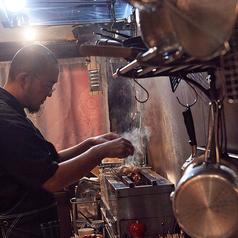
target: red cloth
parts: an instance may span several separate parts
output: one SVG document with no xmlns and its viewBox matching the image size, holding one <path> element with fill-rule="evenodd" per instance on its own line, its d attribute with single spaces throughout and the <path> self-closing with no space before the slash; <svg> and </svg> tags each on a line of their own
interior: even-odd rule
<svg viewBox="0 0 238 238">
<path fill-rule="evenodd" d="M 49 99 L 48 97 L 41 109 L 37 114 L 29 115 L 29 117 L 40 130 L 46 139 L 53 143 L 57 150 L 65 149 L 78 143 L 90 137 L 105 133 L 108 131 L 109 125 L 107 99 L 107 89 L 103 88 L 103 94 L 99 95 L 90 95 L 88 73 L 88 71 L 83 59 L 75 58 L 73 59 L 59 60 L 60 66 L 60 73 L 58 83 L 53 86 L 58 88 Z"/>
</svg>

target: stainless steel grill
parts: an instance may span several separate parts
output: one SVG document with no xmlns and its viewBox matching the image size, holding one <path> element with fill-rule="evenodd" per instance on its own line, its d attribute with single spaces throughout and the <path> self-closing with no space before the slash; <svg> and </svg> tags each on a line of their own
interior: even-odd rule
<svg viewBox="0 0 238 238">
<path fill-rule="evenodd" d="M 170 182 L 150 169 L 142 169 L 138 174 L 142 180 L 137 186 L 130 177 L 124 176 L 118 177 L 112 169 L 101 169 L 100 174 L 101 198 L 101 211 L 107 232 L 110 237 L 117 238 L 132 237 L 130 230 L 130 225 L 137 221 L 145 224 L 146 230 L 144 237 L 157 238 L 160 236 L 159 235 L 163 236 L 174 232 L 175 222 L 172 209 L 172 204 L 170 198 L 170 194 L 174 189 L 174 185 Z"/>
</svg>

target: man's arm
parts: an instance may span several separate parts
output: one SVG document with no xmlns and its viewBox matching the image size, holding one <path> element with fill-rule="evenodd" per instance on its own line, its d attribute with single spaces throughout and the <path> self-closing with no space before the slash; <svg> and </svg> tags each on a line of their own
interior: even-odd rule
<svg viewBox="0 0 238 238">
<path fill-rule="evenodd" d="M 59 162 L 59 167 L 53 176 L 45 182 L 42 186 L 42 188 L 50 192 L 55 192 L 74 183 L 91 171 L 95 166 L 99 164 L 102 159 L 106 157 L 113 157 L 124 158 L 134 153 L 134 148 L 131 143 L 127 140 L 123 138 L 119 137 L 120 138 L 109 140 L 106 142 L 98 143 L 100 144 L 94 146 L 83 153 L 73 158 L 60 163 Z"/>
<path fill-rule="evenodd" d="M 109 133 L 95 137 L 90 138 L 74 146 L 64 150 L 58 151 L 60 163 L 61 162 L 62 162 L 75 157 L 83 153 L 92 147 L 96 145 L 98 145 L 111 140 L 119 138 L 120 136 L 114 133 Z"/>
</svg>

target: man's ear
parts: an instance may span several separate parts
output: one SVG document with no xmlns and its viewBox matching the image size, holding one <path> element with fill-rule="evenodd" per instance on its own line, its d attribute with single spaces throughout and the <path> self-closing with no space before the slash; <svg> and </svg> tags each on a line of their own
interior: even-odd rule
<svg viewBox="0 0 238 238">
<path fill-rule="evenodd" d="M 22 89 L 24 89 L 25 86 L 28 82 L 29 84 L 30 76 L 28 72 L 23 72 L 18 75 L 17 76 L 17 80 Z"/>
</svg>

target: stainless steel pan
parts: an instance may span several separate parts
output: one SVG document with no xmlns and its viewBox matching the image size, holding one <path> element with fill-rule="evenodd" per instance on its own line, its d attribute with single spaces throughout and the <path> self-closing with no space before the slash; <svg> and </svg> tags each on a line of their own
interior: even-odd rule
<svg viewBox="0 0 238 238">
<path fill-rule="evenodd" d="M 220 153 L 218 145 L 218 117 L 219 105 L 217 101 L 211 104 L 209 116 L 209 135 L 206 150 L 204 156 L 196 159 L 187 167 L 175 190 L 172 195 L 173 211 L 179 225 L 186 233 L 192 237 L 201 238 L 213 238 L 238 237 L 238 177 L 237 173 L 228 162 L 223 163 L 224 160 L 220 158 Z"/>
</svg>

